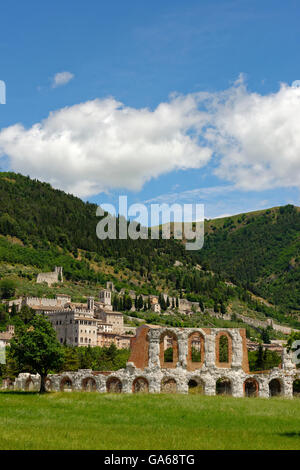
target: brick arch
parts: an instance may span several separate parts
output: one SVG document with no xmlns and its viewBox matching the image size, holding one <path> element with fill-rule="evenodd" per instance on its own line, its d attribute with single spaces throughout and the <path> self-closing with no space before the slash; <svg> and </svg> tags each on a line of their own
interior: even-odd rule
<svg viewBox="0 0 300 470">
<path fill-rule="evenodd" d="M 117 377 L 116 377 L 112 376 L 114 377 L 109 377 L 107 381 L 106 382 L 106 389 L 108 393 L 121 393 L 122 391 L 122 384 L 121 380 Z"/>
<path fill-rule="evenodd" d="M 34 391 L 35 389 L 34 383 L 31 377 L 28 377 L 25 383 L 25 391 Z"/>
<path fill-rule="evenodd" d="M 294 378 L 293 383 L 293 396 L 299 398 L 300 398 L 300 379 L 299 377 L 297 378 L 298 377 Z"/>
<path fill-rule="evenodd" d="M 132 386 L 132 392 L 135 393 L 148 393 L 149 391 L 149 383 L 147 379 L 143 377 L 138 377 L 134 379 Z"/>
<path fill-rule="evenodd" d="M 232 395 L 232 380 L 227 377 L 221 377 L 217 379 L 216 384 L 216 394 L 219 395 Z"/>
<path fill-rule="evenodd" d="M 176 393 L 177 391 L 177 384 L 176 380 L 172 377 L 164 377 L 161 382 L 161 392 L 164 393 Z"/>
<path fill-rule="evenodd" d="M 161 368 L 175 368 L 178 362 L 178 340 L 177 336 L 174 332 L 169 330 L 165 330 L 160 336 L 160 364 Z M 171 362 L 165 362 L 164 357 L 164 341 L 166 336 L 171 337 L 173 341 L 172 347 L 173 349 L 173 361 Z"/>
<path fill-rule="evenodd" d="M 52 382 L 50 378 L 48 376 L 45 380 L 45 388 L 47 392 L 52 391 Z"/>
<path fill-rule="evenodd" d="M 205 394 L 205 382 L 200 377 L 196 376 L 191 376 L 188 381 L 188 385 L 189 393 L 196 394 Z"/>
<path fill-rule="evenodd" d="M 278 378 L 272 378 L 274 379 L 270 380 L 268 385 L 269 389 L 269 395 L 270 397 L 279 396 L 283 394 L 283 385 L 282 381 Z"/>
<path fill-rule="evenodd" d="M 233 343 L 231 335 L 226 331 L 221 331 L 216 335 L 215 342 L 215 358 L 216 366 L 220 368 L 229 368 L 231 367 L 232 359 L 232 343 Z M 220 362 L 220 340 L 222 336 L 226 337 L 228 341 L 228 362 Z"/>
<path fill-rule="evenodd" d="M 202 333 L 198 332 L 193 332 L 189 335 L 188 340 L 188 346 L 187 365 L 187 369 L 189 370 L 193 370 L 201 368 L 203 365 L 205 357 L 205 339 Z M 200 342 L 201 361 L 197 362 L 193 362 L 192 357 L 192 345 L 193 341 L 198 338 Z"/>
<path fill-rule="evenodd" d="M 94 378 L 90 376 L 89 377 L 85 377 L 82 381 L 82 390 L 90 392 L 91 391 L 96 391 L 96 382 Z"/>
<path fill-rule="evenodd" d="M 259 392 L 259 384 L 257 380 L 255 378 L 251 377 L 245 380 L 243 385 L 244 391 L 244 396 L 249 397 L 257 397 Z"/>
<path fill-rule="evenodd" d="M 73 390 L 73 383 L 69 376 L 65 376 L 61 379 L 60 384 L 60 390 L 62 391 L 69 390 L 67 391 Z"/>
</svg>

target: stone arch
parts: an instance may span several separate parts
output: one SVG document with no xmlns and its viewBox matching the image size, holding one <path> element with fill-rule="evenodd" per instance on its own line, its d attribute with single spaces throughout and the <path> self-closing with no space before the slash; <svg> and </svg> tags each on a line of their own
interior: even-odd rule
<svg viewBox="0 0 300 470">
<path fill-rule="evenodd" d="M 279 396 L 282 394 L 282 385 L 281 381 L 277 378 L 273 378 L 269 383 L 269 395 L 270 397 Z"/>
<path fill-rule="evenodd" d="M 257 397 L 258 395 L 259 389 L 259 385 L 257 380 L 253 378 L 249 378 L 245 380 L 244 385 L 244 395 L 247 397 Z"/>
<path fill-rule="evenodd" d="M 201 368 L 204 362 L 205 350 L 205 340 L 203 335 L 199 332 L 192 332 L 188 338 L 188 345 L 187 368 L 189 370 L 193 370 Z"/>
<path fill-rule="evenodd" d="M 166 377 L 162 379 L 161 384 L 161 392 L 164 393 L 176 393 L 177 391 L 177 383 L 175 379 L 170 377 Z"/>
<path fill-rule="evenodd" d="M 299 398 L 300 398 L 300 379 L 298 378 L 293 381 L 293 396 Z"/>
<path fill-rule="evenodd" d="M 149 391 L 149 384 L 148 380 L 143 377 L 138 377 L 133 381 L 132 388 L 132 392 L 135 393 L 148 393 Z"/>
<path fill-rule="evenodd" d="M 73 390 L 73 383 L 71 379 L 67 376 L 64 376 L 66 377 L 63 377 L 60 383 L 60 390 L 63 391 L 68 391 L 68 392 Z"/>
<path fill-rule="evenodd" d="M 205 394 L 205 384 L 203 380 L 196 376 L 191 376 L 188 382 L 188 389 L 189 393 L 194 394 L 199 394 L 201 395 Z"/>
<path fill-rule="evenodd" d="M 96 382 L 94 378 L 92 377 L 87 377 L 82 380 L 82 390 L 87 392 L 96 391 L 97 387 L 96 386 Z"/>
<path fill-rule="evenodd" d="M 216 382 L 216 394 L 219 395 L 232 395 L 232 383 L 230 379 L 226 377 L 220 377 Z"/>
<path fill-rule="evenodd" d="M 52 390 L 52 383 L 51 379 L 47 377 L 45 380 L 45 388 L 47 392 L 53 391 Z"/>
<path fill-rule="evenodd" d="M 177 364 L 178 360 L 178 340 L 177 335 L 173 332 L 169 330 L 165 330 L 160 336 L 160 362 L 161 368 L 175 368 Z M 170 356 L 169 358 L 166 356 Z"/>
<path fill-rule="evenodd" d="M 106 383 L 106 389 L 108 393 L 121 393 L 122 391 L 122 383 L 120 379 L 116 377 L 109 377 Z"/>
<path fill-rule="evenodd" d="M 216 335 L 215 344 L 215 354 L 216 366 L 219 367 L 227 368 L 231 367 L 232 359 L 232 338 L 230 334 L 226 331 L 221 331 Z M 227 346 L 223 346 L 221 343 L 225 341 L 225 337 L 226 339 Z"/>
<path fill-rule="evenodd" d="M 28 377 L 25 383 L 25 391 L 34 391 L 35 389 L 34 383 L 31 377 Z"/>
</svg>

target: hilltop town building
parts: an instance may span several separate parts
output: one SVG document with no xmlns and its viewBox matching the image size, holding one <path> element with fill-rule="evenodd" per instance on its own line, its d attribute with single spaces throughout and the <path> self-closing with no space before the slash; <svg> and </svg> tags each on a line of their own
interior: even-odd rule
<svg viewBox="0 0 300 470">
<path fill-rule="evenodd" d="M 8 325 L 6 331 L 2 332 L 0 332 L 0 340 L 5 346 L 9 345 L 10 341 L 14 335 L 15 331 L 15 329 L 14 325 Z"/>
<path fill-rule="evenodd" d="M 54 270 L 53 272 L 43 273 L 39 273 L 37 277 L 37 283 L 41 283 L 45 282 L 46 283 L 50 286 L 55 283 L 62 282 L 63 282 L 63 269 L 64 268 L 55 266 Z"/>
</svg>

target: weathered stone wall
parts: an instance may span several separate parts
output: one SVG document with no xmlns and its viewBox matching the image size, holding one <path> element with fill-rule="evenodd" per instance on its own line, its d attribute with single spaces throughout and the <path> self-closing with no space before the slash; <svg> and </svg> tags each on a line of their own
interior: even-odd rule
<svg viewBox="0 0 300 470">
<path fill-rule="evenodd" d="M 242 397 L 248 394 L 247 384 L 252 383 L 255 395 L 262 397 L 272 396 L 270 384 L 272 380 L 279 389 L 279 394 L 288 397 L 293 397 L 293 381 L 300 378 L 300 372 L 291 361 L 291 356 L 284 350 L 281 367 L 264 372 L 249 373 L 247 354 L 245 330 L 241 329 L 151 328 L 144 326 L 138 329 L 138 333 L 132 342 L 132 351 L 126 368 L 113 372 L 97 372 L 90 370 L 82 370 L 49 375 L 47 379 L 47 389 L 53 391 L 92 390 L 100 392 L 113 392 L 132 393 L 136 392 L 165 393 L 188 393 L 190 380 L 202 386 L 205 395 L 215 395 L 218 390 L 217 382 L 226 378 L 231 395 L 235 397 Z M 161 350 L 163 341 L 166 334 L 176 338 L 176 353 L 173 357 L 176 363 L 162 363 Z M 203 340 L 203 356 L 201 362 L 192 366 L 190 362 L 190 340 L 197 332 Z M 34 389 L 38 389 L 40 380 L 39 375 L 20 374 L 14 384 L 14 389 Z M 219 363 L 217 350 L 218 338 L 223 334 L 228 335 L 230 348 L 230 361 L 224 365 Z"/>
</svg>

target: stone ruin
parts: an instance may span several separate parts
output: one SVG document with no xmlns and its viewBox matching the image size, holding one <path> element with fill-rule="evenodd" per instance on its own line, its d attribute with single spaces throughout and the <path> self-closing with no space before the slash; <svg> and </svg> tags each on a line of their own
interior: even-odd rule
<svg viewBox="0 0 300 470">
<path fill-rule="evenodd" d="M 226 394 L 236 397 L 251 396 L 267 397 L 279 395 L 293 397 L 293 385 L 295 381 L 300 379 L 300 370 L 296 368 L 291 359 L 291 355 L 284 350 L 281 365 L 268 371 L 258 372 L 249 372 L 248 355 L 246 344 L 246 330 L 235 328 L 168 328 L 150 327 L 144 325 L 138 328 L 136 337 L 132 338 L 130 358 L 125 368 L 112 372 L 103 372 L 88 370 L 82 370 L 49 375 L 46 380 L 46 388 L 50 391 L 67 391 L 78 390 L 120 393 L 135 393 L 139 392 L 160 393 L 186 393 L 194 391 L 207 395 Z M 27 374 L 19 374 L 11 388 L 26 390 L 39 390 L 40 376 Z"/>
<path fill-rule="evenodd" d="M 36 282 L 39 283 L 47 283 L 49 287 L 50 286 L 55 283 L 62 282 L 63 282 L 63 268 L 61 267 L 55 266 L 54 270 L 53 272 L 41 273 L 38 274 Z"/>
</svg>

